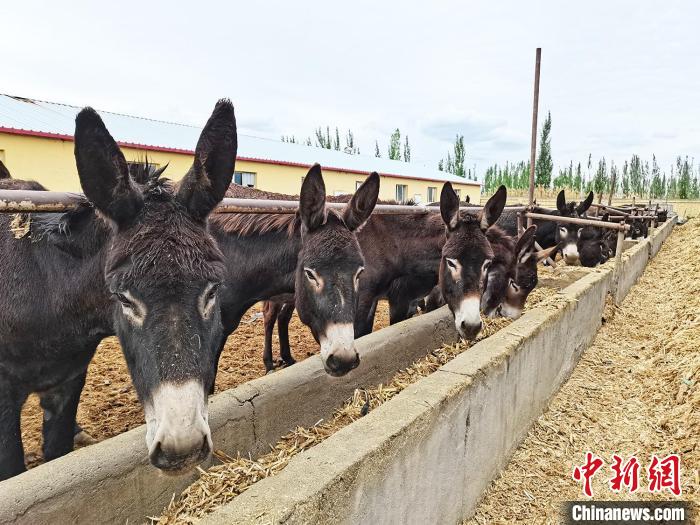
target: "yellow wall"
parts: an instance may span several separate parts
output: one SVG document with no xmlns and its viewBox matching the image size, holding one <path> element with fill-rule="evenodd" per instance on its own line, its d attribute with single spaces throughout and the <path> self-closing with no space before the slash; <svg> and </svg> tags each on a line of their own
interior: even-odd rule
<svg viewBox="0 0 700 525">
<path fill-rule="evenodd" d="M 74 145 L 73 141 L 0 133 L 0 158 L 14 177 L 38 181 L 50 190 L 61 191 L 81 191 L 73 151 Z M 256 173 L 256 185 L 258 189 L 293 195 L 298 195 L 301 186 L 302 178 L 307 172 L 307 168 L 238 160 L 236 164 L 236 171 Z M 180 179 L 191 166 L 192 155 L 151 151 L 147 151 L 124 147 L 123 152 L 128 161 L 140 161 L 147 155 L 150 162 L 161 166 L 169 162 L 169 166 L 164 175 L 175 180 Z M 427 203 L 427 187 L 436 187 L 438 201 L 442 182 L 428 181 L 382 176 L 380 186 L 380 198 L 386 200 L 395 199 L 397 184 L 407 185 L 407 199 L 420 195 L 422 203 Z M 324 170 L 324 178 L 328 195 L 354 193 L 356 182 L 365 180 L 365 175 Z M 462 199 L 469 195 L 472 202 L 478 202 L 480 187 L 475 185 L 453 184 L 454 188 L 460 190 Z"/>
</svg>

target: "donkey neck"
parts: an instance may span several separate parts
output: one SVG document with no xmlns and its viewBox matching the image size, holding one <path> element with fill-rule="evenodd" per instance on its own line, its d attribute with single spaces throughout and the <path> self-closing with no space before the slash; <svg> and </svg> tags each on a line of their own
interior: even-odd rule
<svg viewBox="0 0 700 525">
<path fill-rule="evenodd" d="M 0 275 L 5 276 L 0 281 L 0 296 L 12 299 L 12 303 L 5 305 L 0 321 L 0 338 L 7 342 L 38 341 L 63 340 L 66 336 L 71 338 L 106 336 L 113 332 L 110 320 L 111 304 L 104 282 L 104 262 L 109 229 L 89 211 L 90 216 L 84 217 L 76 231 L 58 226 L 59 215 L 0 215 Z"/>
<path fill-rule="evenodd" d="M 256 302 L 269 299 L 277 295 L 294 293 L 294 281 L 299 252 L 301 248 L 301 237 L 298 227 L 289 232 L 286 228 L 260 233 L 253 232 L 242 234 L 236 231 L 227 230 L 221 222 L 215 219 L 210 222 L 211 232 L 217 240 L 224 255 L 226 269 L 225 288 L 222 298 L 222 308 L 234 317 L 241 315 Z"/>
</svg>

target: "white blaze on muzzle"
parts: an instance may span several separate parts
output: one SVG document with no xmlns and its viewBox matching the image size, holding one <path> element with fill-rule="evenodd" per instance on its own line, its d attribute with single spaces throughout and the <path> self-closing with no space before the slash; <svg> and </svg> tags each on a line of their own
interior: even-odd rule
<svg viewBox="0 0 700 525">
<path fill-rule="evenodd" d="M 579 259 L 579 255 L 578 250 L 576 243 L 568 243 L 564 245 L 562 251 L 562 255 L 566 262 L 574 262 Z"/>
<path fill-rule="evenodd" d="M 334 368 L 328 366 L 328 361 L 329 357 L 333 356 L 335 361 L 342 363 L 354 363 L 357 358 L 357 353 L 354 346 L 354 328 L 353 323 L 329 323 L 326 328 L 325 334 L 319 337 L 321 357 L 326 368 Z"/>
<path fill-rule="evenodd" d="M 466 331 L 479 330 L 481 326 L 480 307 L 480 298 L 474 295 L 470 295 L 463 298 L 457 307 L 454 312 L 456 329 L 462 336 L 469 335 L 464 332 Z"/>
<path fill-rule="evenodd" d="M 189 454 L 198 457 L 206 439 L 210 451 L 212 448 L 212 442 L 208 419 L 207 397 L 201 382 L 194 380 L 190 380 L 182 383 L 163 383 L 154 389 L 150 402 L 144 403 L 144 409 L 147 427 L 146 443 L 150 457 L 159 448 L 169 456 L 185 456 Z"/>
<path fill-rule="evenodd" d="M 500 306 L 500 314 L 504 317 L 512 319 L 517 319 L 522 315 L 522 310 L 507 303 L 508 302 L 503 302 Z"/>
</svg>

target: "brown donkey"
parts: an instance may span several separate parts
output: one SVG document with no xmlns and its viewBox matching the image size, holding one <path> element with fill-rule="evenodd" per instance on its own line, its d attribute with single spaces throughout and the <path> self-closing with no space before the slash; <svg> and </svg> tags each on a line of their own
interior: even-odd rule
<svg viewBox="0 0 700 525">
<path fill-rule="evenodd" d="M 457 329 L 464 338 L 475 337 L 480 329 L 479 304 L 483 286 L 482 271 L 489 267 L 493 252 L 484 232 L 497 220 L 505 203 L 506 191 L 503 186 L 489 200 L 483 210 L 473 215 L 462 212 L 458 219 L 459 202 L 450 184 L 446 182 L 441 195 L 442 218 L 436 214 L 412 215 L 374 215 L 357 235 L 366 263 L 359 285 L 358 309 L 355 319 L 355 338 L 371 333 L 377 302 L 388 297 L 390 305 L 390 322 L 393 324 L 408 318 L 412 301 L 427 295 L 438 283 L 440 268 L 443 263 L 451 274 L 442 281 L 450 288 L 451 308 L 455 316 Z M 271 334 L 276 319 L 280 333 L 281 355 L 287 365 L 293 363 L 289 347 L 287 326 L 292 312 L 289 304 L 268 305 L 265 312 L 266 336 Z M 266 337 L 265 363 L 268 370 L 272 369 L 271 337 Z M 467 293 L 477 299 L 474 307 L 471 299 L 467 305 L 460 297 Z"/>
<path fill-rule="evenodd" d="M 118 334 L 135 388 L 144 407 L 147 426 L 146 442 L 151 463 L 164 471 L 178 472 L 192 467 L 208 456 L 212 446 L 208 423 L 206 390 L 213 380 L 213 367 L 222 336 L 219 287 L 224 277 L 223 257 L 208 229 L 207 218 L 232 181 L 237 147 L 236 123 L 232 104 L 225 100 L 218 102 L 197 143 L 193 165 L 177 189 L 155 173 L 143 187 L 130 178 L 126 160 L 97 113 L 88 107 L 76 116 L 75 157 L 81 184 L 87 199 L 74 211 L 62 214 L 32 214 L 25 217 L 30 228 L 22 235 L 12 235 L 7 215 L 0 217 L 0 301 L 12 301 L 0 307 L 0 480 L 25 470 L 20 428 L 20 410 L 29 393 L 38 392 L 44 412 L 44 456 L 48 461 L 72 450 L 75 414 L 88 365 L 102 337 Z"/>
</svg>

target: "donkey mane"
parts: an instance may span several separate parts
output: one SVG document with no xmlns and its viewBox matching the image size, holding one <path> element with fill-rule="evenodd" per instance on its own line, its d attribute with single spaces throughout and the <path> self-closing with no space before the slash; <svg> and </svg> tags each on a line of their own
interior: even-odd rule
<svg viewBox="0 0 700 525">
<path fill-rule="evenodd" d="M 254 214 L 237 213 L 233 214 L 212 214 L 210 221 L 221 228 L 225 232 L 229 234 L 236 234 L 240 237 L 245 237 L 269 233 L 286 231 L 287 235 L 290 237 L 298 230 L 301 224 L 298 213 L 292 214 Z"/>
</svg>

